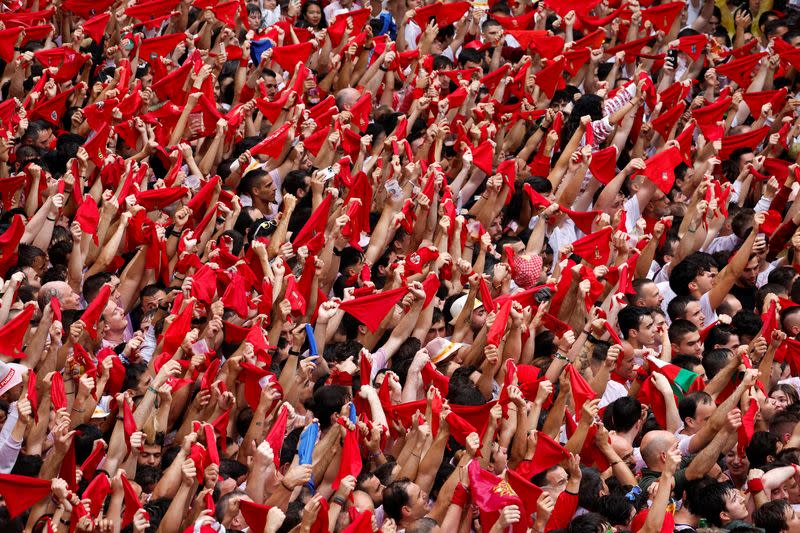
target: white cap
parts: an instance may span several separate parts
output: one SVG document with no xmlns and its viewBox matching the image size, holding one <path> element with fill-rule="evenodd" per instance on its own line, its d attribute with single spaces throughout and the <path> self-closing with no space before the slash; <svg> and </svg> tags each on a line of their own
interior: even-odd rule
<svg viewBox="0 0 800 533">
<path fill-rule="evenodd" d="M 455 354 L 464 344 L 458 342 L 454 342 L 444 337 L 437 337 L 430 341 L 425 347 L 429 354 L 432 362 L 434 365 L 446 360 Z"/>
<path fill-rule="evenodd" d="M 23 377 L 27 372 L 27 367 L 14 363 L 6 363 L 0 362 L 0 395 L 1 395 L 22 382 Z"/>
<path fill-rule="evenodd" d="M 467 301 L 468 295 L 463 295 L 457 299 L 451 304 L 450 309 L 450 313 L 452 317 L 450 324 L 454 325 L 457 318 L 463 309 Z M 483 305 L 476 297 L 473 302 L 473 310 L 477 309 Z"/>
</svg>

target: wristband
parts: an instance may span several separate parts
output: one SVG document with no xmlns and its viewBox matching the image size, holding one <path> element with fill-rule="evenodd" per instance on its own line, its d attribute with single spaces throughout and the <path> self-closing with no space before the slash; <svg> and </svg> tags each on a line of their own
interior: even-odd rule
<svg viewBox="0 0 800 533">
<path fill-rule="evenodd" d="M 339 505 L 340 507 L 344 507 L 346 500 L 340 496 L 336 495 L 332 498 L 332 502 Z"/>
<path fill-rule="evenodd" d="M 748 488 L 749 492 L 754 493 L 765 491 L 764 490 L 763 478 L 755 478 L 748 480 Z"/>
<path fill-rule="evenodd" d="M 466 488 L 460 483 L 458 483 L 452 495 L 451 500 L 451 504 L 454 504 L 463 509 L 466 505 L 469 499 L 469 495 Z"/>
<path fill-rule="evenodd" d="M 46 217 L 47 220 L 53 222 L 57 221 L 56 220 L 56 218 L 54 218 Z"/>
<path fill-rule="evenodd" d="M 554 357 L 556 358 L 554 359 L 559 359 L 567 362 L 571 362 L 570 361 L 567 356 L 564 355 L 557 351 Z"/>
</svg>

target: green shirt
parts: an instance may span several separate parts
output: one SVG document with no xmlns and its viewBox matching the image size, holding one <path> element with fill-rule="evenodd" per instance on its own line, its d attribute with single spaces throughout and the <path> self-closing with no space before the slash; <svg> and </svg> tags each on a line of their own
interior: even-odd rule
<svg viewBox="0 0 800 533">
<path fill-rule="evenodd" d="M 688 456 L 683 458 L 680 465 L 674 476 L 675 484 L 673 495 L 675 499 L 682 499 L 684 488 L 687 481 L 685 473 L 687 468 L 694 456 Z M 639 486 L 645 495 L 651 484 L 659 480 L 661 476 L 661 472 L 647 468 L 643 468 L 641 472 L 642 476 L 639 482 Z"/>
</svg>

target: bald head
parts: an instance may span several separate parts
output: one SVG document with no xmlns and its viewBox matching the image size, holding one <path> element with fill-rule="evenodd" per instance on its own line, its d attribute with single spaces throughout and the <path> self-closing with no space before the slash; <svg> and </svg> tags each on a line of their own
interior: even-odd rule
<svg viewBox="0 0 800 533">
<path fill-rule="evenodd" d="M 358 90 L 351 88 L 346 88 L 341 90 L 337 93 L 335 98 L 337 107 L 340 111 L 349 110 L 355 102 L 359 99 L 361 95 Z"/>
<path fill-rule="evenodd" d="M 661 470 L 663 466 L 666 453 L 677 441 L 676 437 L 671 433 L 667 431 L 658 430 L 649 432 L 643 437 L 640 448 L 643 459 L 649 468 L 655 470 Z"/>
<path fill-rule="evenodd" d="M 50 302 L 50 299 L 54 297 L 58 299 L 63 310 L 78 310 L 80 303 L 78 296 L 66 282 L 62 281 L 52 281 L 44 284 L 40 289 L 38 295 L 40 308 L 44 309 L 45 305 Z"/>
<path fill-rule="evenodd" d="M 363 491 L 359 490 L 355 490 L 352 494 L 353 500 L 353 506 L 354 506 L 361 511 L 368 510 L 374 512 L 375 508 L 374 503 L 370 495 Z"/>
</svg>

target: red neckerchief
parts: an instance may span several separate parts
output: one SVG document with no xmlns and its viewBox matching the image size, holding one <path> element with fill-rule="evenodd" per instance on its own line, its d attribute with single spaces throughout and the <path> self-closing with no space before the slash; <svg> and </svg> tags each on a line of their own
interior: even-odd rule
<svg viewBox="0 0 800 533">
<path fill-rule="evenodd" d="M 625 386 L 626 389 L 630 388 L 629 387 L 628 382 L 629 384 L 629 380 L 620 375 L 615 370 L 610 373 L 610 379 Z"/>
</svg>

